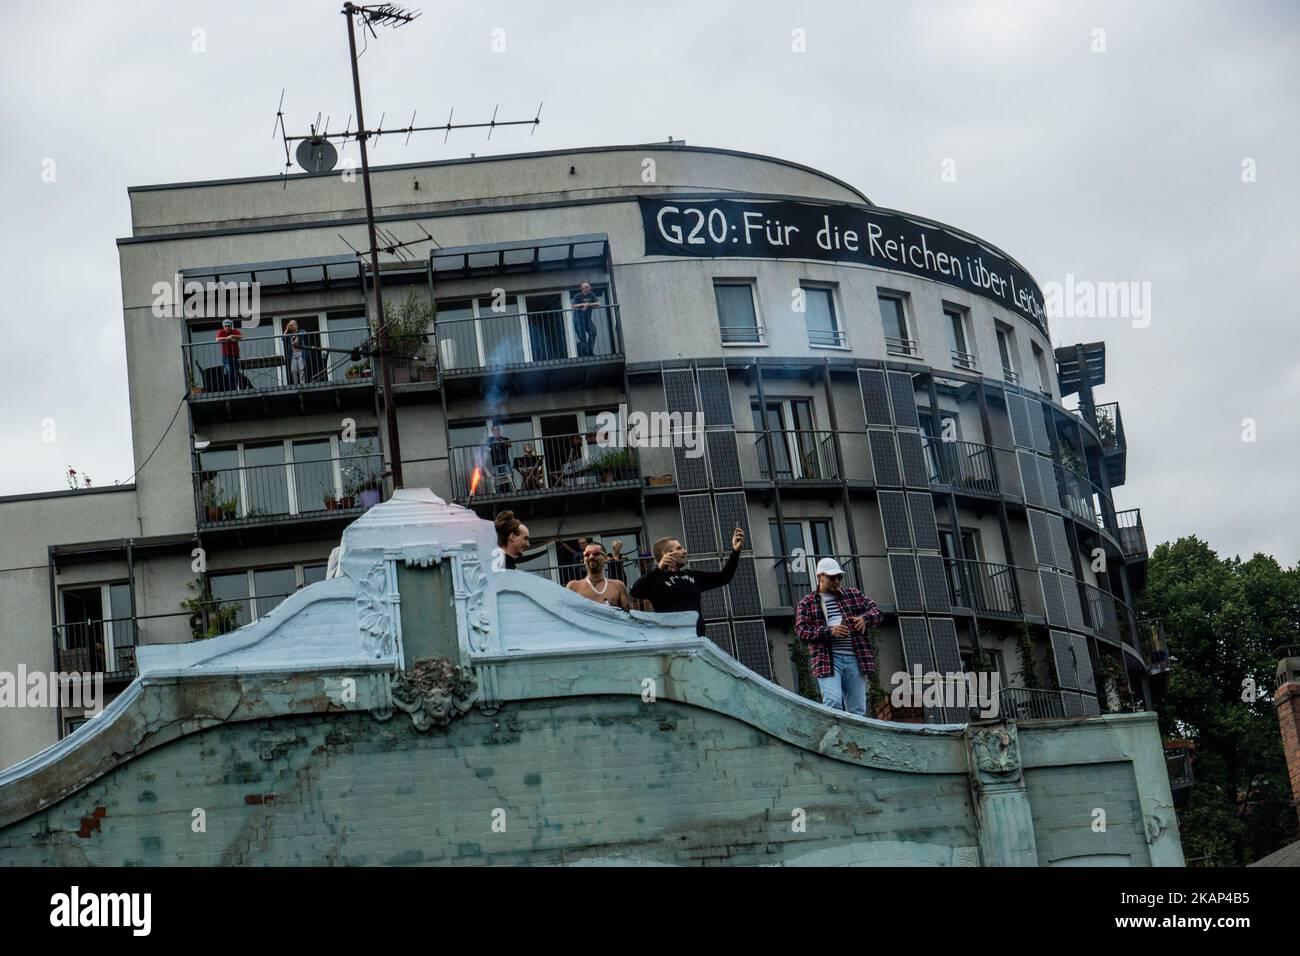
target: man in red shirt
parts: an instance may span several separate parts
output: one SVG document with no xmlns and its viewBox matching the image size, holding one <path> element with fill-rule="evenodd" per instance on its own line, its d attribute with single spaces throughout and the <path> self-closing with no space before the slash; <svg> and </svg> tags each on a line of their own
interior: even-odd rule
<svg viewBox="0 0 1300 956">
<path fill-rule="evenodd" d="M 240 366 L 239 361 L 242 333 L 236 328 L 232 319 L 223 320 L 222 327 L 216 334 L 216 340 L 221 346 L 223 369 L 226 382 L 226 390 L 234 390 L 239 387 L 240 375 Z"/>
</svg>

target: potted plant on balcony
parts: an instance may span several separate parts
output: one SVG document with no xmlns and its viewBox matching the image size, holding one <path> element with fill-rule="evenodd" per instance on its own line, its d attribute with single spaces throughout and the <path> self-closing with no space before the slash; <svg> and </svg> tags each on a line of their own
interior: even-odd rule
<svg viewBox="0 0 1300 956">
<path fill-rule="evenodd" d="M 633 465 L 633 459 L 631 449 L 623 447 L 607 449 L 592 459 L 585 470 L 592 474 L 599 473 L 602 483 L 608 483 L 625 478 Z"/>
<path fill-rule="evenodd" d="M 398 384 L 421 381 L 424 367 L 423 354 L 429 330 L 436 316 L 436 307 L 429 299 L 412 288 L 399 304 L 385 309 L 388 348 L 393 364 L 393 381 Z"/>
<path fill-rule="evenodd" d="M 242 602 L 223 603 L 216 601 L 210 589 L 201 578 L 188 584 L 189 589 L 198 593 L 193 596 L 181 601 L 180 608 L 190 612 L 189 623 L 192 638 L 196 640 L 218 636 L 234 630 L 238 625 L 238 620 L 242 607 Z"/>
<path fill-rule="evenodd" d="M 205 515 L 206 521 L 211 522 L 220 521 L 222 516 L 221 507 L 217 497 L 217 491 L 213 479 L 202 480 L 200 493 Z"/>
<path fill-rule="evenodd" d="M 347 370 L 346 377 L 349 381 L 364 377 L 369 377 L 371 373 L 369 362 L 368 360 L 351 365 Z"/>
<path fill-rule="evenodd" d="M 324 494 L 323 503 L 325 510 L 330 511 L 335 510 L 337 506 L 337 498 L 331 493 Z"/>
<path fill-rule="evenodd" d="M 204 392 L 204 387 L 196 382 L 192 365 L 187 367 L 186 371 L 189 389 L 191 396 L 196 397 Z"/>
<path fill-rule="evenodd" d="M 236 517 L 238 508 L 238 498 L 235 494 L 222 500 L 219 505 L 221 520 L 232 520 Z"/>
</svg>

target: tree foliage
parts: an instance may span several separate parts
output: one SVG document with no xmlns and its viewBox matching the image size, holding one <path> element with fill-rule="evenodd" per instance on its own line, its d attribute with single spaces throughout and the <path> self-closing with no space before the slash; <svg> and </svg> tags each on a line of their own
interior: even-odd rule
<svg viewBox="0 0 1300 956">
<path fill-rule="evenodd" d="M 1296 839 L 1298 828 L 1272 695 L 1276 687 L 1274 648 L 1300 642 L 1300 567 L 1285 570 L 1270 556 L 1257 554 L 1248 561 L 1220 557 L 1204 542 L 1192 535 L 1157 547 L 1151 557 L 1142 605 L 1144 616 L 1162 619 L 1174 662 L 1159 715 L 1162 736 L 1189 739 L 1195 742 L 1194 786 L 1188 803 L 1178 817 L 1188 863 L 1214 866 L 1245 865 Z"/>
</svg>

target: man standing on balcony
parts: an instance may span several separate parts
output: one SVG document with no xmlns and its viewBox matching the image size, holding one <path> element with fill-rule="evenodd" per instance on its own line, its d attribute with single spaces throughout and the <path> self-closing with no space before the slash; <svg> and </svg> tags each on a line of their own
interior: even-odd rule
<svg viewBox="0 0 1300 956">
<path fill-rule="evenodd" d="M 583 559 L 587 573 L 583 579 L 570 581 L 565 585 L 568 589 L 589 600 L 630 611 L 631 606 L 625 586 L 622 582 L 605 577 L 605 568 L 607 557 L 601 544 L 595 541 L 584 548 Z"/>
<path fill-rule="evenodd" d="M 796 610 L 795 631 L 797 638 L 808 646 L 813 674 L 818 679 L 823 705 L 866 717 L 867 701 L 867 675 L 877 668 L 867 629 L 879 626 L 883 616 L 877 605 L 855 588 L 842 586 L 844 571 L 833 558 L 822 558 L 816 566 L 817 590 L 801 599 Z"/>
<path fill-rule="evenodd" d="M 503 486 L 507 490 L 512 490 L 512 483 L 510 465 L 510 440 L 501 435 L 500 425 L 492 424 L 490 434 L 482 446 L 483 457 L 487 462 L 490 469 L 494 492 L 501 491 Z"/>
<path fill-rule="evenodd" d="M 216 341 L 220 343 L 221 349 L 224 376 L 226 381 L 226 390 L 234 390 L 239 387 L 240 377 L 240 342 L 243 334 L 236 328 L 232 319 L 227 318 L 223 320 L 222 327 L 216 334 Z"/>
<path fill-rule="evenodd" d="M 703 591 L 723 586 L 730 583 L 736 571 L 745 536 L 743 530 L 737 526 L 733 534 L 731 554 L 722 569 L 716 572 L 687 570 L 688 552 L 677 538 L 662 538 L 653 544 L 653 554 L 658 566 L 642 576 L 631 588 L 631 597 L 643 602 L 648 601 L 653 612 L 662 613 L 681 611 L 694 611 L 697 617 L 696 630 L 701 637 L 706 634 L 702 617 L 701 596 Z"/>
<path fill-rule="evenodd" d="M 591 316 L 592 311 L 599 307 L 599 299 L 593 292 L 589 282 L 582 282 L 580 288 L 580 292 L 570 297 L 574 314 L 573 319 L 578 356 L 589 357 L 594 354 L 594 345 L 597 335 L 597 331 Z"/>
</svg>

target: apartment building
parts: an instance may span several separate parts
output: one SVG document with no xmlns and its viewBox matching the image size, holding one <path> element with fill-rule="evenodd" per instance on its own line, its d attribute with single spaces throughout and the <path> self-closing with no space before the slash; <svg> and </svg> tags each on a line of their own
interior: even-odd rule
<svg viewBox="0 0 1300 956">
<path fill-rule="evenodd" d="M 675 144 L 592 148 L 381 167 L 372 171 L 377 221 L 398 241 L 434 236 L 414 254 L 384 256 L 382 275 L 403 485 L 429 488 L 486 516 L 508 507 L 529 525 L 534 548 L 520 569 L 561 583 L 582 574 L 576 556 L 584 540 L 621 543 L 628 582 L 650 565 L 644 555 L 659 536 L 680 537 L 698 568 L 718 567 L 735 525 L 746 530 L 746 548 L 733 583 L 705 596 L 707 636 L 759 676 L 795 690 L 809 685 L 793 633 L 793 605 L 809 588 L 816 559 L 833 555 L 887 614 L 878 638 L 883 690 L 897 671 L 997 669 L 1004 712 L 1040 719 L 1153 707 L 1169 665 L 1158 624 L 1134 615 L 1148 557 L 1138 510 L 1116 510 L 1113 490 L 1126 482 L 1126 444 L 1119 404 L 1095 398 L 1106 377 L 1103 342 L 1053 349 L 1034 279 L 1006 253 L 958 228 L 877 206 L 854 187 L 819 171 L 771 157 Z M 285 595 L 321 579 L 344 526 L 392 491 L 394 466 L 371 331 L 371 275 L 348 247 L 368 247 L 360 181 L 330 173 L 132 187 L 132 235 L 119 240 L 135 464 L 146 463 L 130 487 L 0 498 L 0 670 L 102 671 L 110 695 L 133 679 L 135 646 L 201 639 L 266 615 Z M 159 309 L 159 288 L 184 282 L 257 288 L 257 322 L 243 321 L 237 358 L 215 340 L 223 319 L 210 309 Z M 0 733 L 0 766 L 30 755 L 87 719 L 79 708 L 15 709 Z M 882 717 L 964 722 L 965 710 L 930 706 Z M 667 442 L 639 428 L 638 421 L 675 422 Z M 596 304 L 574 303 L 587 282 Z"/>
</svg>

